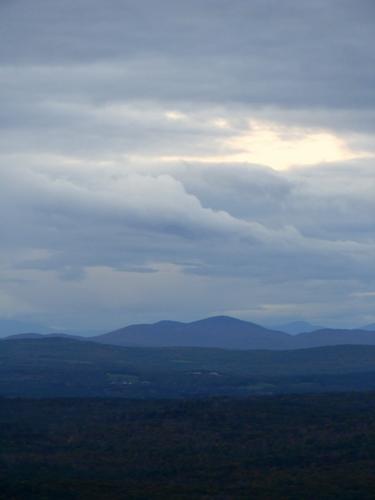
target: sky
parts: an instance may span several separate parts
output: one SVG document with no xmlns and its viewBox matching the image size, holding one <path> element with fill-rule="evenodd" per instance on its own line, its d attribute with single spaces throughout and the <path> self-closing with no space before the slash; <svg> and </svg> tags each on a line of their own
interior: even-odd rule
<svg viewBox="0 0 375 500">
<path fill-rule="evenodd" d="M 330 326 L 350 327 L 375 322 L 375 3 L 371 0 L 131 0 L 63 0 L 0 0 L 0 319 L 33 321 L 64 331 L 105 331 L 131 323 L 171 319 L 187 321 L 221 313 L 268 325 L 302 319 Z"/>
</svg>

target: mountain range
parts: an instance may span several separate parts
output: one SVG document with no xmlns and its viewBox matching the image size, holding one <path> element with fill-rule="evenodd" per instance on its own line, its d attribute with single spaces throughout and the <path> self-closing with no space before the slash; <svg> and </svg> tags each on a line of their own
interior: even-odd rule
<svg viewBox="0 0 375 500">
<path fill-rule="evenodd" d="M 152 324 L 140 324 L 132 325 L 104 334 L 86 338 L 97 343 L 119 346 L 136 347 L 197 347 L 254 350 L 258 349 L 279 350 L 289 350 L 315 347 L 350 344 L 355 345 L 375 345 L 375 331 L 360 329 L 332 329 L 322 328 L 317 330 L 294 334 L 274 329 L 266 328 L 254 323 L 226 316 L 216 316 L 192 322 L 162 321 Z M 78 340 L 85 338 L 62 333 L 44 335 L 35 332 L 6 337 L 16 339 L 32 339 L 58 337 L 66 337 Z"/>
</svg>

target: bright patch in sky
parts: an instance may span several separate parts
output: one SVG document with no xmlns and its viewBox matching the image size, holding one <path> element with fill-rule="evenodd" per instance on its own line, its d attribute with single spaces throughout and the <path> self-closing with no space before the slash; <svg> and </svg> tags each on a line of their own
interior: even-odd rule
<svg viewBox="0 0 375 500">
<path fill-rule="evenodd" d="M 271 166 L 278 170 L 283 170 L 293 166 L 304 165 L 310 165 L 328 162 L 335 162 L 367 157 L 368 153 L 353 151 L 347 146 L 344 140 L 327 131 L 315 131 L 283 126 L 257 121 L 250 121 L 250 131 L 228 140 L 229 147 L 238 152 L 233 159 Z"/>
<path fill-rule="evenodd" d="M 165 117 L 169 120 L 176 121 L 181 121 L 186 119 L 187 118 L 185 114 L 181 112 L 177 111 L 168 111 L 165 113 Z"/>
<path fill-rule="evenodd" d="M 331 131 L 288 126 L 272 122 L 257 120 L 250 120 L 248 129 L 244 131 L 232 130 L 232 135 L 224 137 L 216 136 L 211 147 L 212 153 L 204 155 L 190 155 L 182 154 L 162 155 L 158 160 L 165 161 L 192 161 L 204 163 L 248 163 L 269 166 L 276 170 L 284 170 L 296 166 L 316 165 L 329 162 L 337 162 L 363 158 L 375 157 L 374 153 L 352 149 L 346 142 L 344 138 L 338 136 Z M 230 122 L 222 118 L 210 120 L 209 125 L 230 131 Z M 168 113 L 168 118 L 172 120 L 182 120 L 181 116 L 188 120 L 188 116 L 178 112 Z"/>
</svg>

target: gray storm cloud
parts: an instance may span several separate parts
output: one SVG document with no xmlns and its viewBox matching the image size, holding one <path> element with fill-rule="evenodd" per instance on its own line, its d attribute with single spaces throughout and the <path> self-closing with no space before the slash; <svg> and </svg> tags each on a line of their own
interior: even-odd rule
<svg viewBox="0 0 375 500">
<path fill-rule="evenodd" d="M 287 174 L 277 174 L 267 169 L 244 167 L 218 166 L 203 167 L 197 165 L 188 169 L 170 168 L 170 173 L 134 174 L 130 167 L 128 173 L 113 175 L 106 171 L 91 184 L 80 177 L 65 179 L 66 169 L 62 168 L 61 175 L 34 172 L 17 168 L 1 176 L 3 214 L 11 205 L 15 207 L 2 222 L 1 231 L 5 237 L 4 258 L 20 277 L 22 272 L 57 273 L 61 279 L 84 281 L 91 268 L 107 268 L 117 272 L 154 270 L 154 280 L 161 279 L 163 266 L 173 264 L 180 274 L 247 281 L 269 282 L 276 284 L 287 283 L 296 293 L 309 282 L 319 280 L 329 286 L 332 282 L 353 282 L 362 289 L 370 288 L 375 277 L 373 263 L 375 243 L 369 236 L 373 229 L 373 221 L 367 214 L 373 213 L 374 201 L 370 194 L 371 186 L 352 185 L 346 194 L 335 180 L 338 172 L 331 170 L 331 177 L 324 167 Z M 345 166 L 335 168 L 346 173 L 346 182 L 351 182 L 352 169 Z M 355 164 L 357 175 L 368 172 L 368 165 Z M 22 255 L 16 254 L 19 248 L 23 249 Z"/>
<path fill-rule="evenodd" d="M 257 321 L 304 318 L 320 323 L 350 325 L 374 322 L 375 201 L 374 146 L 375 101 L 374 6 L 371 0 L 296 1 L 172 1 L 68 0 L 61 2 L 16 0 L 0 2 L 0 232 L 0 316 L 29 316 L 68 328 L 114 327 L 124 322 L 172 317 L 189 319 L 213 313 L 231 313 Z M 241 142 L 237 152 L 230 145 L 255 131 L 254 123 L 277 124 L 279 147 L 292 149 L 299 136 L 329 136 L 342 154 L 338 159 L 309 166 L 297 165 L 282 172 L 255 161 L 241 159 L 236 161 L 230 156 L 247 148 Z"/>
</svg>

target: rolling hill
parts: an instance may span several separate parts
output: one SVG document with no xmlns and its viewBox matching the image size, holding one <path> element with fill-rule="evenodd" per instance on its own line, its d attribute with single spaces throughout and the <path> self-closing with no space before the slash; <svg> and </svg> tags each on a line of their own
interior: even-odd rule
<svg viewBox="0 0 375 500">
<path fill-rule="evenodd" d="M 310 332 L 302 333 L 294 337 L 294 348 L 308 348 L 322 346 L 347 345 L 375 345 L 375 332 L 371 331 L 359 330 L 321 329 L 323 330 L 319 330 Z"/>
<path fill-rule="evenodd" d="M 90 339 L 96 342 L 121 346 L 164 347 L 204 347 L 234 349 L 257 349 L 288 350 L 323 346 L 353 344 L 364 345 L 375 345 L 375 332 L 359 330 L 322 329 L 293 335 L 280 331 L 265 328 L 257 324 L 225 316 L 219 316 L 188 323 L 168 321 L 163 321 L 153 324 L 147 324 L 131 325 Z"/>
<path fill-rule="evenodd" d="M 361 328 L 362 330 L 371 331 L 375 332 L 375 323 L 370 324 L 366 325 Z"/>
<path fill-rule="evenodd" d="M 359 390 L 375 389 L 375 346 L 336 346 L 284 351 L 260 350 L 236 350 L 182 347 L 166 348 L 121 347 L 63 338 L 0 340 L 0 396 L 15 397 L 107 397 L 154 398 L 217 396 L 243 396 L 265 394 Z"/>
<path fill-rule="evenodd" d="M 292 347 L 291 337 L 283 332 L 267 329 L 257 324 L 225 316 L 218 316 L 188 323 L 164 321 L 153 324 L 132 325 L 109 333 L 92 338 L 94 341 L 113 345 L 128 346 L 135 346 L 164 347 L 168 346 L 203 347 L 210 347 L 234 349 L 287 349 Z"/>
<path fill-rule="evenodd" d="M 301 333 L 313 331 L 323 329 L 322 326 L 315 325 L 305 321 L 296 321 L 288 323 L 279 325 L 272 328 L 292 335 L 296 335 Z"/>
<path fill-rule="evenodd" d="M 248 350 L 266 349 L 271 350 L 289 350 L 322 346 L 341 345 L 375 345 L 375 331 L 360 329 L 330 329 L 326 328 L 294 334 L 264 327 L 254 323 L 225 316 L 217 316 L 187 323 L 172 321 L 162 321 L 152 324 L 138 324 L 127 326 L 111 332 L 95 336 L 85 337 L 63 333 L 51 333 L 47 334 L 33 333 L 25 333 L 4 337 L 8 339 L 33 339 L 64 338 L 78 340 L 88 340 L 99 343 L 118 346 L 159 347 L 199 347 Z M 298 329 L 304 325 L 299 323 L 294 325 Z"/>
</svg>

